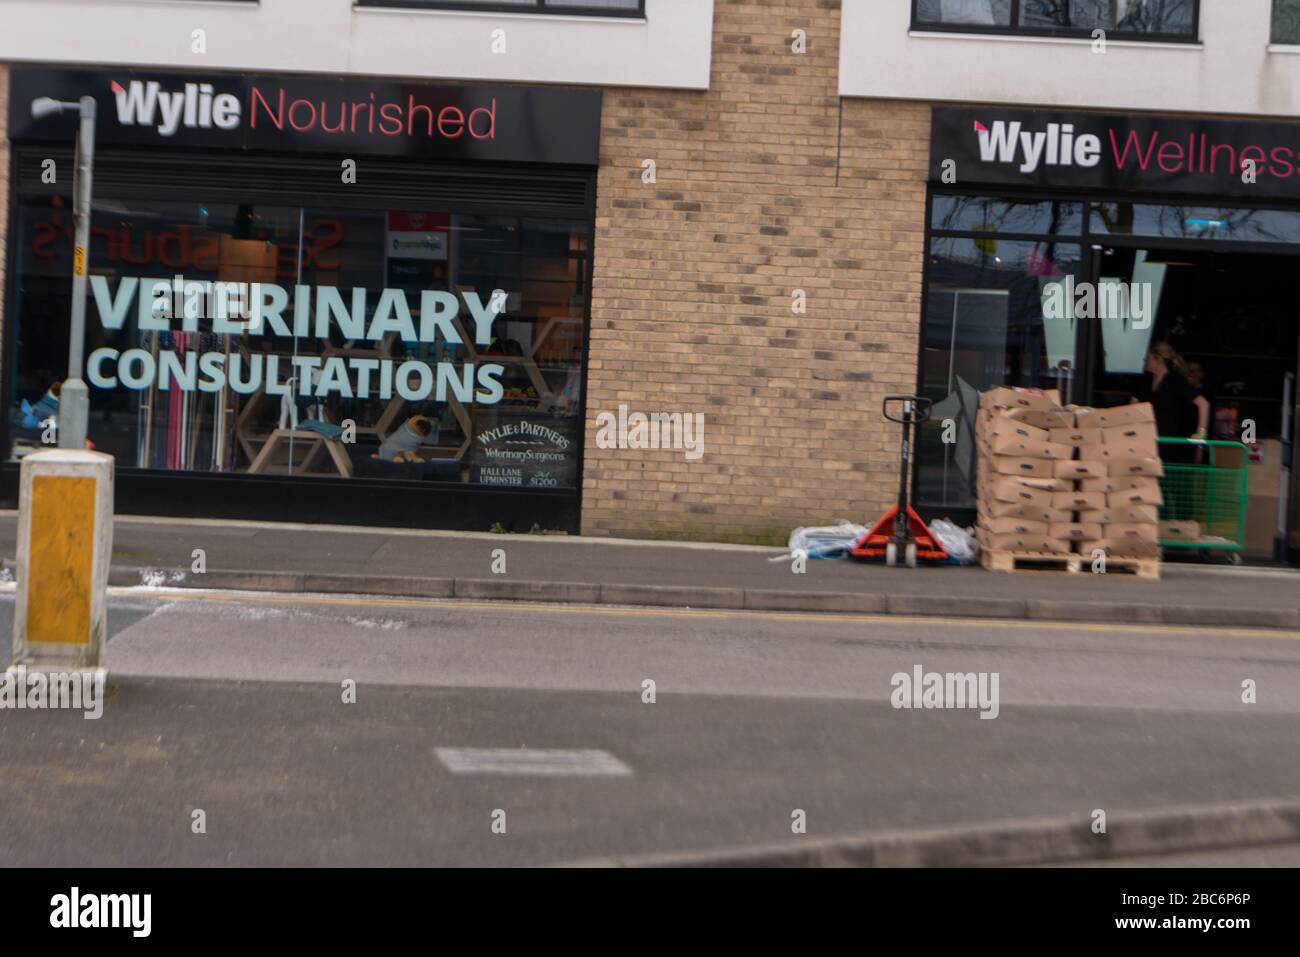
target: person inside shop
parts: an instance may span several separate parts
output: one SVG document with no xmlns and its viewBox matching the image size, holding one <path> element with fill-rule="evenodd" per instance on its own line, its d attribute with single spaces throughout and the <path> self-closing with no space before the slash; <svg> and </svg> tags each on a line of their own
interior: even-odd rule
<svg viewBox="0 0 1300 957">
<path fill-rule="evenodd" d="M 1210 427 L 1214 421 L 1213 399 L 1207 385 L 1205 371 L 1199 362 L 1187 361 L 1188 381 L 1192 391 L 1193 401 L 1197 409 L 1198 431 L 1193 434 L 1192 438 L 1206 438 Z"/>
<path fill-rule="evenodd" d="M 1197 394 L 1190 381 L 1188 365 L 1169 343 L 1159 342 L 1147 353 L 1144 369 L 1149 378 L 1139 395 L 1131 397 L 1131 402 L 1148 402 L 1152 404 L 1159 436 L 1167 438 L 1185 438 L 1204 439 L 1207 433 L 1210 410 L 1208 399 L 1202 394 Z M 1189 460 L 1188 449 L 1175 446 L 1161 446 L 1162 458 L 1181 461 Z"/>
</svg>

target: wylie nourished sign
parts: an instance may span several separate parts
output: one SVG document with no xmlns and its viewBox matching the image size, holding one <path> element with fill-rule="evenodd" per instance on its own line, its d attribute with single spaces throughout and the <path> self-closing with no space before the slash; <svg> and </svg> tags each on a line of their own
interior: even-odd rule
<svg viewBox="0 0 1300 957">
<path fill-rule="evenodd" d="M 476 85 L 461 86 L 298 77 L 138 72 L 127 70 L 86 71 L 13 68 L 10 82 L 9 137 L 16 141 L 70 143 L 76 131 L 76 116 L 57 115 L 39 120 L 31 118 L 31 101 L 45 96 L 70 102 L 88 94 L 97 100 L 97 140 L 100 144 L 347 154 L 373 154 L 470 160 L 495 160 L 593 165 L 597 164 L 601 91 Z"/>
<path fill-rule="evenodd" d="M 1203 120 L 1174 117 L 1008 110 L 993 108 L 938 108 L 933 111 L 930 164 L 932 181 L 960 185 L 991 184 L 1265 198 L 1300 198 L 1300 124 Z M 952 160 L 951 173 L 945 178 L 945 162 Z M 1242 173 L 1253 167 L 1253 183 Z"/>
</svg>

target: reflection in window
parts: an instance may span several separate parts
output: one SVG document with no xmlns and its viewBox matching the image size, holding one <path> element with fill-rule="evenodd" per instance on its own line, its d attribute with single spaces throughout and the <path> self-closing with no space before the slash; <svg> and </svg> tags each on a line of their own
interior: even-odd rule
<svg viewBox="0 0 1300 957">
<path fill-rule="evenodd" d="M 1127 33 L 1191 36 L 1194 23 L 1195 0 L 1021 0 L 1021 24 L 1028 27 L 1076 29 L 1089 32 L 1095 29 Z"/>
<path fill-rule="evenodd" d="M 1079 235 L 1082 227 L 1082 204 L 1073 202 L 1046 201 L 1042 202 L 1006 200 L 983 196 L 957 196 L 935 195 L 933 199 L 931 223 L 933 229 L 949 231 L 981 231 L 1007 233 L 1052 234 Z"/>
<path fill-rule="evenodd" d="M 917 23 L 925 25 L 1010 25 L 1011 0 L 917 0 Z"/>
<path fill-rule="evenodd" d="M 1089 36 L 1097 29 L 1121 35 L 1141 35 L 1146 38 L 1195 39 L 1197 0 L 915 0 L 914 25 L 919 28 L 963 29 L 989 32 Z M 1278 0 L 1284 4 L 1293 4 L 1296 0 Z"/>
<path fill-rule="evenodd" d="M 1126 203 L 1101 203 L 1095 205 L 1092 226 L 1094 232 L 1113 235 L 1287 243 L 1300 243 L 1300 213 L 1279 210 Z"/>
<path fill-rule="evenodd" d="M 442 211 L 348 210 L 100 199 L 94 206 L 86 347 L 91 406 L 89 437 L 124 468 L 456 482 L 543 488 L 576 488 L 581 429 L 579 394 L 589 262 L 584 224 L 507 216 L 467 216 Z M 55 385 L 65 374 L 72 220 L 63 197 L 24 200 L 18 208 L 17 375 L 7 383 L 15 459 L 40 446 L 43 423 L 58 415 Z"/>
<path fill-rule="evenodd" d="M 1271 43 L 1300 45 L 1300 0 L 1273 0 Z"/>
<path fill-rule="evenodd" d="M 922 392 L 936 403 L 918 442 L 918 502 L 935 507 L 974 507 L 974 428 L 979 393 L 1000 384 L 1059 389 L 1068 397 L 1069 385 L 1061 364 L 1074 368 L 1075 323 L 1068 318 L 1044 319 L 1044 293 L 1052 283 L 1080 277 L 1081 246 L 1071 243 L 1007 241 L 993 236 L 978 239 L 934 238 L 927 264 L 922 367 Z M 956 442 L 942 442 L 943 422 L 947 418 L 958 423 Z"/>
</svg>

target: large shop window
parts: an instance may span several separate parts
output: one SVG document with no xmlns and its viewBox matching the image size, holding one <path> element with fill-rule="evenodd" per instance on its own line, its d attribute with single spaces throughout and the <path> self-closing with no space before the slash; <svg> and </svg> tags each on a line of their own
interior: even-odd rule
<svg viewBox="0 0 1300 957">
<path fill-rule="evenodd" d="M 1082 206 L 1071 202 L 1014 202 L 988 197 L 933 196 L 930 247 L 927 265 L 922 350 L 922 390 L 936 405 L 918 444 L 917 499 L 922 506 L 958 508 L 974 507 L 974 431 L 979 392 L 1002 384 L 1060 389 L 1067 394 L 1075 363 L 1075 321 L 1046 317 L 1044 305 L 1054 285 L 1082 279 Z M 944 441 L 945 419 L 956 423 L 956 433 Z"/>
<path fill-rule="evenodd" d="M 1122 37 L 1192 42 L 1197 37 L 1199 0 L 914 0 L 913 25 L 918 29 L 1039 35 L 1091 37 L 1094 30 L 1100 29 Z"/>
<path fill-rule="evenodd" d="M 587 225 L 572 220 L 422 211 L 97 199 L 93 222 L 86 347 L 92 441 L 125 468 L 575 489 L 581 433 L 580 395 L 589 268 Z M 72 218 L 64 197 L 22 198 L 17 209 L 14 374 L 7 376 L 12 460 L 38 447 L 67 364 Z"/>
</svg>

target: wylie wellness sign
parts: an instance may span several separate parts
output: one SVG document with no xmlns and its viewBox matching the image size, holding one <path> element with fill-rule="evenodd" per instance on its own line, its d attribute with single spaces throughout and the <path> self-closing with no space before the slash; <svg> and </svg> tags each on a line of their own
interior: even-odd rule
<svg viewBox="0 0 1300 957">
<path fill-rule="evenodd" d="M 97 141 L 105 145 L 180 147 L 362 155 L 373 154 L 470 160 L 495 160 L 593 165 L 597 164 L 601 95 L 599 91 L 480 85 L 429 85 L 403 82 L 248 75 L 141 73 L 128 70 L 84 71 L 14 68 L 10 81 L 9 135 L 12 140 L 70 144 L 76 131 L 76 117 L 59 115 L 37 120 L 31 117 L 31 101 L 45 96 L 68 102 L 90 94 L 97 102 Z"/>
<path fill-rule="evenodd" d="M 1300 199 L 1300 124 L 1220 121 L 1190 118 L 1008 110 L 991 108 L 934 109 L 932 121 L 930 173 L 935 182 L 1032 186 L 1143 192 Z M 945 162 L 951 160 L 955 165 L 945 177 Z"/>
</svg>

